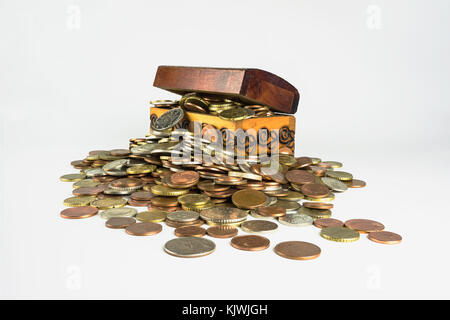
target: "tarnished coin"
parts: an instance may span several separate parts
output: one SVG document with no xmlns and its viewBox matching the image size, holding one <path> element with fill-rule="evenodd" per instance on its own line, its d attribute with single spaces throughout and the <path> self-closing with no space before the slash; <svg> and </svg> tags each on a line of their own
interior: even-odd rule
<svg viewBox="0 0 450 320">
<path fill-rule="evenodd" d="M 124 229 L 128 227 L 130 225 L 136 223 L 136 221 L 134 218 L 120 217 L 114 217 L 109 219 L 105 222 L 105 226 L 109 228 L 116 229 Z"/>
<path fill-rule="evenodd" d="M 83 170 L 87 177 L 96 177 L 105 176 L 106 174 L 103 168 L 91 168 L 89 169 Z"/>
<path fill-rule="evenodd" d="M 328 177 L 324 177 L 320 179 L 322 180 L 322 182 L 329 188 L 334 191 L 341 192 L 346 191 L 348 187 L 347 186 L 345 183 L 339 180 L 332 178 Z"/>
<path fill-rule="evenodd" d="M 112 156 L 116 156 L 121 157 L 128 156 L 130 153 L 129 149 L 114 149 L 109 151 L 111 155 Z"/>
<path fill-rule="evenodd" d="M 332 227 L 323 228 L 320 233 L 321 236 L 326 239 L 331 241 L 340 242 L 351 242 L 356 241 L 360 238 L 360 234 L 356 231 L 345 227 L 332 226 Z"/>
<path fill-rule="evenodd" d="M 253 233 L 270 233 L 275 231 L 278 227 L 279 226 L 275 223 L 270 221 L 264 220 L 249 220 L 241 224 L 241 229 L 246 232 Z"/>
<path fill-rule="evenodd" d="M 91 202 L 92 202 L 97 198 L 94 196 L 76 196 L 65 199 L 63 202 L 64 205 L 70 207 L 78 207 L 89 206 Z"/>
<path fill-rule="evenodd" d="M 286 209 L 281 207 L 273 206 L 269 206 L 265 207 L 261 207 L 257 209 L 257 213 L 260 215 L 267 217 L 281 217 L 285 215 L 286 215 Z"/>
<path fill-rule="evenodd" d="M 127 174 L 126 169 L 128 164 L 130 160 L 128 159 L 120 159 L 108 163 L 103 166 L 103 170 L 109 175 L 116 176 L 126 176 Z"/>
<path fill-rule="evenodd" d="M 323 219 L 318 219 L 314 220 L 314 225 L 319 228 L 325 228 L 333 226 L 337 226 L 340 227 L 344 226 L 344 223 L 341 221 L 337 219 L 329 218 L 321 218 Z"/>
<path fill-rule="evenodd" d="M 201 218 L 207 221 L 218 223 L 234 223 L 239 222 L 245 220 L 247 216 L 246 212 L 237 208 L 223 207 L 215 207 L 213 208 L 207 209 L 200 212 Z"/>
<path fill-rule="evenodd" d="M 296 211 L 300 208 L 300 204 L 298 202 L 292 201 L 283 200 L 279 200 L 272 206 L 280 207 L 286 209 L 287 214 L 288 213 L 293 213 L 291 212 Z"/>
<path fill-rule="evenodd" d="M 194 211 L 175 211 L 167 214 L 167 219 L 177 222 L 185 222 L 194 221 L 198 219 L 200 214 Z"/>
<path fill-rule="evenodd" d="M 60 181 L 67 182 L 75 182 L 80 181 L 86 178 L 86 174 L 82 173 L 79 173 L 75 174 L 67 174 L 60 177 Z"/>
<path fill-rule="evenodd" d="M 267 197 L 263 192 L 255 190 L 249 189 L 243 189 L 245 190 L 240 190 L 236 192 L 232 195 L 232 200 L 233 204 L 239 208 L 252 209 L 266 205 Z"/>
<path fill-rule="evenodd" d="M 318 246 L 311 243 L 300 241 L 285 241 L 287 242 L 282 242 L 276 245 L 274 249 L 275 253 L 285 258 L 296 260 L 309 260 L 314 259 L 320 256 L 322 250 Z"/>
<path fill-rule="evenodd" d="M 164 113 L 158 118 L 154 121 L 152 126 L 155 130 L 159 130 L 160 131 L 169 129 L 175 126 L 183 119 L 184 115 L 184 111 L 180 108 L 174 108 Z"/>
<path fill-rule="evenodd" d="M 166 211 L 152 209 L 152 210 L 140 212 L 136 215 L 136 219 L 139 221 L 144 222 L 153 222 L 157 223 L 158 222 L 162 222 L 166 219 L 167 213 Z"/>
<path fill-rule="evenodd" d="M 257 235 L 244 235 L 242 236 L 237 236 L 232 238 L 231 243 L 232 246 L 237 249 L 247 251 L 259 251 L 267 249 L 270 245 L 270 240 L 265 237 Z"/>
<path fill-rule="evenodd" d="M 109 219 L 115 217 L 133 217 L 137 214 L 137 210 L 133 208 L 127 207 L 124 207 L 120 208 L 114 208 L 105 210 L 100 212 L 100 214 L 101 218 L 105 219 Z"/>
<path fill-rule="evenodd" d="M 365 219 L 350 219 L 352 220 L 347 220 L 345 223 L 345 227 L 352 229 L 364 234 L 373 232 L 382 231 L 384 230 L 385 226 L 382 224 L 376 221 Z"/>
<path fill-rule="evenodd" d="M 83 207 L 78 207 L 68 208 L 62 211 L 61 211 L 60 215 L 62 218 L 69 219 L 79 219 L 91 217 L 97 214 L 99 209 L 88 206 L 81 206 Z"/>
<path fill-rule="evenodd" d="M 215 251 L 216 246 L 214 242 L 208 239 L 195 237 L 182 237 L 168 241 L 164 246 L 164 251 L 169 254 L 177 257 L 190 258 L 200 257 L 211 254 Z"/>
<path fill-rule="evenodd" d="M 301 186 L 301 191 L 304 195 L 308 197 L 319 198 L 323 198 L 329 195 L 329 190 L 327 186 L 320 184 L 314 183 L 310 183 Z"/>
<path fill-rule="evenodd" d="M 72 185 L 74 189 L 78 188 L 87 187 L 95 187 L 99 185 L 101 183 L 96 181 L 95 181 L 91 179 L 86 179 L 76 182 Z"/>
<path fill-rule="evenodd" d="M 285 175 L 286 179 L 290 182 L 298 185 L 302 185 L 312 183 L 315 181 L 314 175 L 306 171 L 302 170 L 290 170 L 292 171 L 288 171 Z"/>
<path fill-rule="evenodd" d="M 197 226 L 184 226 L 176 228 L 174 232 L 177 237 L 202 237 L 206 234 L 206 230 L 204 228 Z"/>
<path fill-rule="evenodd" d="M 105 199 L 100 199 L 92 201 L 90 205 L 97 208 L 101 210 L 105 210 L 107 209 L 124 207 L 127 203 L 127 200 L 123 198 L 103 198 Z"/>
<path fill-rule="evenodd" d="M 368 234 L 368 239 L 378 243 L 385 244 L 398 244 L 402 241 L 402 237 L 399 235 L 395 233 L 386 231 L 381 231 L 377 232 L 372 232 Z"/>
<path fill-rule="evenodd" d="M 338 180 L 345 181 L 349 181 L 353 179 L 353 178 L 352 174 L 342 171 L 327 171 L 326 175 L 329 177 L 334 178 Z"/>
<path fill-rule="evenodd" d="M 236 236 L 238 233 L 238 229 L 235 227 L 231 226 L 227 226 L 223 225 L 225 226 L 212 226 L 207 229 L 207 234 L 212 237 L 217 238 L 230 238 Z"/>
<path fill-rule="evenodd" d="M 308 226 L 312 225 L 312 224 L 314 220 L 310 216 L 303 214 L 286 214 L 288 215 L 279 218 L 278 221 L 282 224 L 289 226 L 299 227 Z"/>
<path fill-rule="evenodd" d="M 352 181 L 345 181 L 346 185 L 350 188 L 361 188 L 366 186 L 366 183 L 364 181 L 355 179 L 350 180 Z"/>
<path fill-rule="evenodd" d="M 156 234 L 161 232 L 162 228 L 161 224 L 150 222 L 143 222 L 139 223 L 135 223 L 130 225 L 125 229 L 128 234 L 136 236 L 147 236 Z"/>
</svg>

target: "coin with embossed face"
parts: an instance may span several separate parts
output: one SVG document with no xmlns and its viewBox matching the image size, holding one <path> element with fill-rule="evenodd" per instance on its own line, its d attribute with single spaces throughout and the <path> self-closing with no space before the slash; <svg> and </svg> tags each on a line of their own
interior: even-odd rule
<svg viewBox="0 0 450 320">
<path fill-rule="evenodd" d="M 215 251 L 216 246 L 214 242 L 208 239 L 195 237 L 181 237 L 168 241 L 164 246 L 164 251 L 169 254 L 178 257 L 189 258 L 200 257 L 211 254 Z"/>
<path fill-rule="evenodd" d="M 166 130 L 171 128 L 178 124 L 183 118 L 184 116 L 184 111 L 180 108 L 175 108 L 168 111 L 163 114 L 153 122 L 153 128 L 160 131 L 162 130 Z"/>
</svg>

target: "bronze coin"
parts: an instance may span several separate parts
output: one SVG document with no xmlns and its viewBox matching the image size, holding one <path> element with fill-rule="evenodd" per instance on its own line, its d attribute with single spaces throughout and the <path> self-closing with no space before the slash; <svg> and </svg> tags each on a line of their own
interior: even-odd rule
<svg viewBox="0 0 450 320">
<path fill-rule="evenodd" d="M 143 185 L 143 181 L 139 179 L 135 178 L 121 178 L 111 182 L 110 186 L 116 188 L 127 188 L 134 187 L 138 186 Z"/>
<path fill-rule="evenodd" d="M 128 149 L 114 149 L 109 151 L 112 157 L 113 156 L 122 157 L 127 156 L 131 153 L 130 152 Z"/>
<path fill-rule="evenodd" d="M 197 187 L 201 190 L 211 192 L 220 192 L 228 190 L 232 187 L 230 186 L 216 184 L 214 181 L 206 180 L 198 183 Z"/>
<path fill-rule="evenodd" d="M 175 207 L 179 205 L 177 198 L 178 197 L 170 197 L 160 196 L 156 196 L 151 199 L 151 203 L 153 206 L 168 207 Z"/>
<path fill-rule="evenodd" d="M 296 168 L 302 168 L 307 167 L 313 164 L 313 162 L 311 158 L 309 157 L 299 157 L 297 158 L 296 159 L 296 164 L 293 166 Z"/>
<path fill-rule="evenodd" d="M 335 206 L 334 205 L 330 203 L 320 202 L 303 202 L 302 205 L 307 208 L 316 209 L 331 209 Z"/>
<path fill-rule="evenodd" d="M 312 183 L 315 181 L 314 175 L 311 173 L 304 170 L 291 170 L 286 173 L 285 176 L 288 181 L 292 183 L 300 185 Z"/>
<path fill-rule="evenodd" d="M 139 191 L 131 194 L 130 196 L 133 200 L 142 201 L 149 201 L 155 196 L 152 192 L 148 191 Z"/>
<path fill-rule="evenodd" d="M 94 180 L 94 181 L 103 183 L 107 182 L 111 182 L 117 180 L 117 178 L 112 176 L 95 176 L 91 178 Z"/>
<path fill-rule="evenodd" d="M 204 221 L 200 219 L 199 219 L 192 221 L 184 222 L 172 221 L 168 219 L 165 220 L 166 225 L 172 227 L 176 228 L 184 226 L 202 226 L 204 223 Z"/>
<path fill-rule="evenodd" d="M 330 191 L 326 185 L 322 184 L 313 183 L 309 183 L 301 186 L 301 192 L 306 196 L 313 198 L 322 198 L 328 196 Z"/>
<path fill-rule="evenodd" d="M 316 165 L 323 168 L 332 168 L 332 164 L 330 163 L 325 162 L 321 162 Z"/>
<path fill-rule="evenodd" d="M 206 230 L 204 228 L 197 226 L 182 226 L 177 228 L 176 228 L 174 232 L 177 237 L 202 237 L 206 234 Z"/>
<path fill-rule="evenodd" d="M 349 181 L 344 181 L 345 184 L 350 188 L 361 188 L 366 186 L 366 183 L 363 181 L 361 180 L 353 179 Z"/>
<path fill-rule="evenodd" d="M 71 219 L 79 219 L 91 217 L 97 214 L 98 213 L 98 209 L 94 207 L 88 206 L 83 206 L 79 207 L 74 207 L 65 209 L 61 211 L 60 215 L 62 218 Z"/>
<path fill-rule="evenodd" d="M 171 175 L 170 179 L 173 184 L 182 185 L 189 185 L 195 183 L 199 181 L 199 175 L 200 174 L 195 171 L 184 171 L 180 172 L 177 172 Z"/>
<path fill-rule="evenodd" d="M 77 188 L 72 191 L 73 195 L 78 196 L 84 196 L 97 195 L 105 190 L 103 187 L 97 186 L 95 187 L 83 187 Z"/>
<path fill-rule="evenodd" d="M 217 238 L 230 238 L 236 236 L 238 233 L 238 229 L 232 226 L 212 226 L 207 229 L 207 234 L 212 237 Z"/>
<path fill-rule="evenodd" d="M 170 212 L 182 210 L 182 208 L 178 206 L 174 207 L 157 206 L 150 204 L 146 207 L 150 210 L 153 209 L 160 210 L 168 212 Z"/>
<path fill-rule="evenodd" d="M 232 196 L 237 190 L 235 189 L 229 189 L 229 190 L 218 192 L 213 192 L 203 191 L 203 193 L 211 197 L 218 198 L 227 198 Z"/>
<path fill-rule="evenodd" d="M 126 228 L 126 232 L 131 235 L 140 236 L 147 236 L 156 234 L 162 231 L 162 227 L 160 224 L 151 222 L 143 222 L 141 223 L 136 223 L 132 224 L 127 227 Z"/>
<path fill-rule="evenodd" d="M 146 207 L 152 202 L 148 201 L 141 201 L 135 200 L 130 198 L 129 200 L 128 198 L 127 204 L 131 206 Z"/>
<path fill-rule="evenodd" d="M 281 207 L 271 206 L 266 206 L 268 207 L 264 207 L 258 208 L 258 214 L 262 215 L 260 216 L 271 217 L 281 217 L 286 215 L 286 209 Z"/>
<path fill-rule="evenodd" d="M 313 224 L 317 227 L 323 229 L 321 228 L 325 228 L 333 226 L 340 227 L 344 226 L 344 223 L 341 221 L 337 219 L 329 218 L 321 218 L 323 219 L 318 219 L 314 220 Z"/>
<path fill-rule="evenodd" d="M 402 237 L 399 235 L 395 233 L 386 231 L 381 231 L 377 232 L 372 232 L 368 234 L 368 239 L 378 243 L 385 244 L 398 244 L 402 241 Z"/>
<path fill-rule="evenodd" d="M 309 169 L 317 176 L 321 176 L 319 177 L 325 176 L 327 169 L 327 168 L 315 166 L 310 166 Z"/>
<path fill-rule="evenodd" d="M 319 257 L 321 253 L 321 249 L 317 246 L 311 243 L 300 241 L 285 241 L 287 242 L 282 242 L 276 245 L 274 249 L 275 253 L 285 258 L 296 260 L 310 260 Z"/>
<path fill-rule="evenodd" d="M 105 226 L 109 228 L 116 229 L 122 229 L 126 228 L 130 225 L 136 223 L 136 221 L 134 218 L 126 217 L 114 217 L 109 219 L 105 222 Z"/>
<path fill-rule="evenodd" d="M 345 227 L 355 230 L 362 234 L 380 231 L 384 231 L 384 225 L 376 221 L 365 219 L 352 219 L 345 222 Z"/>
<path fill-rule="evenodd" d="M 270 240 L 265 237 L 257 235 L 245 235 L 241 236 L 237 236 L 233 237 L 231 241 L 231 245 L 235 248 L 240 250 L 251 251 L 258 251 L 267 249 L 270 245 Z"/>
<path fill-rule="evenodd" d="M 155 178 L 150 176 L 146 176 L 148 175 L 141 177 L 140 179 L 145 183 L 154 183 Z"/>
</svg>

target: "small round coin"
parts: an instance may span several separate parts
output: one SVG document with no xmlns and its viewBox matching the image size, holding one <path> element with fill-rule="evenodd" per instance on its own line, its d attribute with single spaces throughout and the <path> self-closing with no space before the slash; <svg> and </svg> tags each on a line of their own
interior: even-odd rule
<svg viewBox="0 0 450 320">
<path fill-rule="evenodd" d="M 199 181 L 199 175 L 197 172 L 193 171 L 183 171 L 181 172 L 177 172 L 171 175 L 170 179 L 173 184 L 180 185 L 190 185 Z"/>
<path fill-rule="evenodd" d="M 350 180 L 352 181 L 347 181 L 345 182 L 348 187 L 351 188 L 361 188 L 366 186 L 366 182 L 365 182 L 361 180 L 355 179 Z"/>
<path fill-rule="evenodd" d="M 385 226 L 379 222 L 367 219 L 350 219 L 352 220 L 347 220 L 345 223 L 345 227 L 352 229 L 364 234 L 373 232 L 382 231 L 384 230 Z"/>
<path fill-rule="evenodd" d="M 335 206 L 334 205 L 330 203 L 316 202 L 303 202 L 302 204 L 305 208 L 316 209 L 331 209 Z"/>
<path fill-rule="evenodd" d="M 353 178 L 352 174 L 342 171 L 329 171 L 331 170 L 327 171 L 326 175 L 332 178 L 343 181 L 349 181 L 353 179 Z"/>
<path fill-rule="evenodd" d="M 310 260 L 319 257 L 321 253 L 321 249 L 316 245 L 311 243 L 300 241 L 285 241 L 287 242 L 282 242 L 276 245 L 274 249 L 275 253 L 285 258 L 296 260 Z"/>
<path fill-rule="evenodd" d="M 318 198 L 322 198 L 327 196 L 329 195 L 329 191 L 328 187 L 322 184 L 313 183 L 309 183 L 301 186 L 301 190 L 304 195 L 308 197 Z"/>
<path fill-rule="evenodd" d="M 315 181 L 314 175 L 304 170 L 291 170 L 286 173 L 285 176 L 288 181 L 295 184 L 300 185 L 312 183 Z"/>
<path fill-rule="evenodd" d="M 344 223 L 341 221 L 337 219 L 329 218 L 321 218 L 323 219 L 318 219 L 314 220 L 314 225 L 317 227 L 322 229 L 325 228 L 333 226 L 337 226 L 340 227 L 344 226 Z"/>
<path fill-rule="evenodd" d="M 167 212 L 160 210 L 152 209 L 152 210 L 140 212 L 136 215 L 136 219 L 139 221 L 144 222 L 162 222 L 166 219 L 167 213 Z"/>
<path fill-rule="evenodd" d="M 329 177 L 325 177 L 321 178 L 322 182 L 329 188 L 334 191 L 341 192 L 346 191 L 348 188 L 348 186 L 343 182 L 339 180 Z"/>
<path fill-rule="evenodd" d="M 182 237 L 168 241 L 164 246 L 164 251 L 169 254 L 177 257 L 190 258 L 200 257 L 208 255 L 214 252 L 216 247 L 215 243 L 209 239 L 194 237 Z"/>
<path fill-rule="evenodd" d="M 162 227 L 160 224 L 151 222 L 142 222 L 140 223 L 136 223 L 132 224 L 127 227 L 126 228 L 126 232 L 131 235 L 138 236 L 146 236 L 153 235 L 158 233 L 162 231 Z"/>
<path fill-rule="evenodd" d="M 289 226 L 299 227 L 308 226 L 312 225 L 313 221 L 314 221 L 313 218 L 307 215 L 303 214 L 287 214 L 286 216 L 282 217 L 281 217 L 277 220 L 282 224 Z"/>
<path fill-rule="evenodd" d="M 131 225 L 132 224 L 136 223 L 136 221 L 134 218 L 120 217 L 114 217 L 109 219 L 105 222 L 105 226 L 112 229 L 124 229 Z"/>
<path fill-rule="evenodd" d="M 270 233 L 274 231 L 278 228 L 277 224 L 273 222 L 265 220 L 248 220 L 250 221 L 246 221 L 241 224 L 241 229 L 246 232 L 251 233 Z"/>
<path fill-rule="evenodd" d="M 137 214 L 137 210 L 133 208 L 127 207 L 122 207 L 120 208 L 114 208 L 105 210 L 100 213 L 101 218 L 105 219 L 109 219 L 115 217 L 133 217 Z"/>
<path fill-rule="evenodd" d="M 194 211 L 188 211 L 181 210 L 177 211 L 171 212 L 167 214 L 167 219 L 176 222 L 188 222 L 197 220 L 199 217 L 199 213 L 198 213 Z"/>
<path fill-rule="evenodd" d="M 238 234 L 238 230 L 236 227 L 230 226 L 212 226 L 207 229 L 207 234 L 212 237 L 217 238 L 230 238 L 235 236 Z"/>
<path fill-rule="evenodd" d="M 184 226 L 176 228 L 174 232 L 177 237 L 202 237 L 206 234 L 206 230 L 204 228 L 197 226 Z"/>
<path fill-rule="evenodd" d="M 402 241 L 402 237 L 399 235 L 395 233 L 386 231 L 381 231 L 377 232 L 372 232 L 368 234 L 368 239 L 375 242 L 383 244 L 398 244 Z"/>
<path fill-rule="evenodd" d="M 232 246 L 237 249 L 247 251 L 259 251 L 267 249 L 270 245 L 270 240 L 265 237 L 257 235 L 244 235 L 242 236 L 237 236 L 232 238 L 231 243 Z"/>
<path fill-rule="evenodd" d="M 64 205 L 70 207 L 81 207 L 90 205 L 90 203 L 94 201 L 97 198 L 94 196 L 76 196 L 65 199 L 63 202 Z"/>
<path fill-rule="evenodd" d="M 79 219 L 91 217 L 97 214 L 98 213 L 98 209 L 88 206 L 81 206 L 83 207 L 78 207 L 68 208 L 62 211 L 61 211 L 60 215 L 62 218 L 69 219 Z"/>
<path fill-rule="evenodd" d="M 264 207 L 258 208 L 257 213 L 260 215 L 267 217 L 281 217 L 286 215 L 286 209 L 281 207 L 273 206 L 266 206 L 268 207 Z"/>
<path fill-rule="evenodd" d="M 340 242 L 351 242 L 356 241 L 360 238 L 360 234 L 356 231 L 345 227 L 333 226 L 331 227 L 323 228 L 320 233 L 320 234 L 323 238 L 331 241 Z"/>
<path fill-rule="evenodd" d="M 207 221 L 218 223 L 235 223 L 240 222 L 246 219 L 247 215 L 246 211 L 237 208 L 225 207 L 212 207 L 214 208 L 207 209 L 200 212 L 201 218 Z"/>
<path fill-rule="evenodd" d="M 75 174 L 67 174 L 60 177 L 60 181 L 67 182 L 75 182 L 80 181 L 86 178 L 86 174 L 82 173 L 79 173 Z"/>
<path fill-rule="evenodd" d="M 107 198 L 95 200 L 90 203 L 90 205 L 97 208 L 101 210 L 105 210 L 107 209 L 124 207 L 127 203 L 127 200 L 119 197 L 120 198 Z"/>
</svg>

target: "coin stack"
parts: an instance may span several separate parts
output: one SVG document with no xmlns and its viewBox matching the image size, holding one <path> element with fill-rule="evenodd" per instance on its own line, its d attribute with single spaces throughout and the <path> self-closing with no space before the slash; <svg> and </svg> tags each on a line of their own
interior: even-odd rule
<svg viewBox="0 0 450 320">
<path fill-rule="evenodd" d="M 90 151 L 84 160 L 71 161 L 72 166 L 81 172 L 62 176 L 61 181 L 73 182 L 73 196 L 64 200 L 64 205 L 70 207 L 61 212 L 61 217 L 70 219 L 87 218 L 98 214 L 106 220 L 106 226 L 113 229 L 124 228 L 128 234 L 138 236 L 154 235 L 162 231 L 162 223 L 175 229 L 176 238 L 167 242 L 164 248 L 167 253 L 179 257 L 199 257 L 212 253 L 215 249 L 214 241 L 203 237 L 219 238 L 232 238 L 230 245 L 237 249 L 251 251 L 268 249 L 271 241 L 264 236 L 278 230 L 279 223 L 289 227 L 316 226 L 324 239 L 340 242 L 350 242 L 358 240 L 361 234 L 368 234 L 368 239 L 380 243 L 389 244 L 400 243 L 401 237 L 395 233 L 384 231 L 384 225 L 375 221 L 364 219 L 353 219 L 345 222 L 331 218 L 334 198 L 349 188 L 360 188 L 366 185 L 364 181 L 355 179 L 351 173 L 341 171 L 342 163 L 335 161 L 323 161 L 319 158 L 305 156 L 295 157 L 287 151 L 271 158 L 247 157 L 244 162 L 238 162 L 233 155 L 212 146 L 212 141 L 206 138 L 195 138 L 192 133 L 178 129 L 186 111 L 216 114 L 228 120 L 239 120 L 255 116 L 270 116 L 273 112 L 260 106 L 250 106 L 228 99 L 190 93 L 184 96 L 178 101 L 161 100 L 152 102 L 154 106 L 170 108 L 155 121 L 146 137 L 130 139 L 129 149 L 99 150 Z M 290 241 L 277 244 L 274 248 L 275 253 L 285 258 L 301 260 L 313 259 L 320 255 L 320 248 L 313 244 L 301 241 Z M 194 151 L 197 147 L 205 154 L 216 155 L 208 160 L 196 158 Z M 239 230 L 250 235 L 238 235 Z M 208 230 L 201 227 L 206 223 Z M 146 208 L 139 213 L 139 207 Z"/>
</svg>

